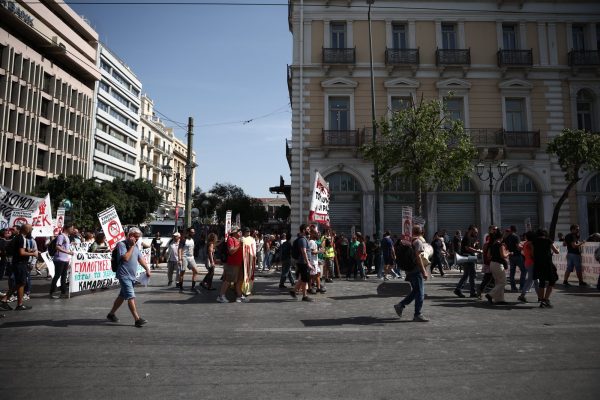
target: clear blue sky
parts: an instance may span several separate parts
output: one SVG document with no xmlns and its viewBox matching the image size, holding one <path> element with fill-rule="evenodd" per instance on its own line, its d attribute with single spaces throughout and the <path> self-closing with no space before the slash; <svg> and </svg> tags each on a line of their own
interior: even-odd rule
<svg viewBox="0 0 600 400">
<path fill-rule="evenodd" d="M 291 118 L 286 78 L 286 66 L 292 59 L 292 37 L 288 29 L 286 6 L 257 6 L 139 5 L 95 4 L 91 0 L 89 4 L 70 4 L 78 14 L 85 16 L 107 46 L 130 67 L 142 82 L 143 92 L 153 99 L 158 110 L 175 121 L 186 123 L 190 115 L 194 118 L 194 146 L 198 165 L 195 185 L 207 192 L 216 182 L 234 184 L 242 187 L 247 194 L 257 197 L 270 197 L 267 187 L 278 185 L 281 174 L 289 184 L 289 169 L 285 157 L 285 138 L 291 136 Z M 220 124 L 229 122 L 244 121 L 269 114 L 275 111 L 272 115 L 246 123 Z M 176 135 L 185 142 L 185 131 L 177 128 Z M 273 3 L 286 4 L 285 0 L 266 0 Z M 251 0 L 240 0 L 235 2 L 251 3 Z"/>
</svg>

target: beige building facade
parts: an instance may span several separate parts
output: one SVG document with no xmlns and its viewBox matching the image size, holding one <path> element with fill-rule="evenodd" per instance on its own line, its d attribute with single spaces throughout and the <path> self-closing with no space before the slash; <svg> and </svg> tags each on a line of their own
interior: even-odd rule
<svg viewBox="0 0 600 400">
<path fill-rule="evenodd" d="M 95 82 L 101 77 L 96 62 L 98 47 L 98 35 L 88 24 L 64 3 L 52 0 L 44 2 L 0 1 L 0 185 L 25 193 L 29 192 L 43 180 L 63 174 L 67 175 L 78 174 L 88 178 L 90 174 L 94 90 Z"/>
<path fill-rule="evenodd" d="M 494 184 L 493 206 L 495 223 L 502 226 L 516 225 L 522 233 L 530 223 L 532 228 L 549 226 L 554 205 L 565 187 L 564 176 L 555 160 L 546 153 L 546 144 L 564 128 L 581 128 L 600 132 L 600 3 L 593 1 L 556 2 L 552 1 L 490 1 L 468 1 L 375 1 L 372 10 L 372 41 L 375 88 L 376 118 L 380 119 L 420 98 L 443 100 L 451 117 L 462 121 L 478 150 L 478 158 L 495 165 L 501 160 L 508 164 L 508 173 Z M 293 64 L 288 67 L 288 85 L 293 109 L 291 142 L 287 150 L 291 161 L 293 230 L 307 218 L 314 172 L 319 171 L 329 182 L 332 193 L 330 211 L 333 228 L 348 234 L 353 226 L 367 234 L 375 233 L 373 166 L 361 157 L 359 147 L 372 136 L 368 9 L 364 1 L 304 1 L 292 0 L 289 9 L 289 21 L 293 39 Z M 436 230 L 465 230 L 470 223 L 485 227 L 490 223 L 490 201 L 488 185 L 473 172 L 455 192 L 427 192 L 425 216 L 428 237 Z M 583 235 L 600 230 L 600 177 L 597 171 L 588 171 L 561 210 L 557 232 L 567 232 L 570 223 L 580 223 Z M 400 233 L 401 206 L 414 204 L 413 184 L 398 174 L 380 193 L 382 229 Z"/>
</svg>

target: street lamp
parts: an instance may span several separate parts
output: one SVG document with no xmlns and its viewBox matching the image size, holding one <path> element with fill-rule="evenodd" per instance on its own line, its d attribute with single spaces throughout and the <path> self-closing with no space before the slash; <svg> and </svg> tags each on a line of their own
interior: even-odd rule
<svg viewBox="0 0 600 400">
<path fill-rule="evenodd" d="M 480 180 L 484 182 L 489 180 L 489 189 L 490 211 L 490 224 L 494 225 L 493 198 L 493 185 L 495 181 L 500 181 L 506 174 L 508 169 L 508 165 L 504 162 L 499 162 L 496 166 L 498 173 L 499 177 L 495 177 L 494 174 L 492 162 L 487 163 L 487 176 L 485 175 L 486 169 L 486 165 L 480 160 L 476 167 L 476 172 Z"/>
<path fill-rule="evenodd" d="M 178 202 L 180 182 L 181 176 L 178 171 L 175 175 L 174 180 L 176 185 L 175 188 L 176 191 L 175 196 L 175 210 L 176 208 L 175 219 L 174 232 L 177 232 L 178 227 L 178 223 L 179 211 Z M 173 168 L 169 165 L 164 165 L 163 168 L 167 177 L 167 181 L 173 182 L 173 173 L 172 175 Z"/>
<path fill-rule="evenodd" d="M 205 219 L 204 223 L 208 223 L 208 217 L 207 210 L 210 205 L 210 202 L 206 199 L 202 201 L 201 205 L 204 211 Z"/>
<path fill-rule="evenodd" d="M 377 124 L 375 106 L 375 85 L 374 78 L 373 55 L 371 20 L 371 7 L 375 0 L 367 0 L 368 8 L 369 45 L 370 61 L 371 98 L 372 128 L 372 144 L 375 145 L 376 141 L 377 132 L 376 128 Z M 382 238 L 382 234 L 380 224 L 380 194 L 379 171 L 376 162 L 374 162 L 374 183 L 375 195 L 374 203 L 375 225 L 375 229 L 378 239 Z"/>
</svg>

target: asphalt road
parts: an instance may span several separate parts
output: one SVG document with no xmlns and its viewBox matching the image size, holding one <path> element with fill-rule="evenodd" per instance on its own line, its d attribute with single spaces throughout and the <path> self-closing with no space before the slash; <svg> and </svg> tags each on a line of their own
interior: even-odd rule
<svg viewBox="0 0 600 400">
<path fill-rule="evenodd" d="M 0 391 L 3 399 L 53 399 L 57 398 L 102 399 L 440 399 L 598 399 L 600 395 L 600 292 L 594 289 L 558 289 L 552 298 L 555 309 L 539 309 L 537 303 L 517 304 L 517 293 L 506 294 L 509 305 L 492 307 L 473 299 L 458 299 L 452 292 L 458 275 L 434 279 L 426 283 L 427 298 L 423 311 L 430 323 L 412 323 L 412 305 L 399 320 L 392 307 L 410 289 L 405 281 L 337 281 L 328 285 L 328 293 L 316 295 L 314 304 L 296 301 L 280 290 L 275 276 L 257 278 L 254 295 L 249 304 L 216 304 L 216 291 L 197 294 L 167 288 L 165 274 L 156 273 L 149 288 L 137 288 L 139 311 L 149 322 L 144 328 L 136 328 L 126 307 L 119 309 L 119 324 L 107 322 L 105 317 L 118 291 L 110 290 L 77 296 L 67 300 L 51 300 L 46 297 L 48 282 L 36 279 L 31 311 L 3 311 L 5 318 L 0 319 L 1 366 L 0 371 Z"/>
</svg>

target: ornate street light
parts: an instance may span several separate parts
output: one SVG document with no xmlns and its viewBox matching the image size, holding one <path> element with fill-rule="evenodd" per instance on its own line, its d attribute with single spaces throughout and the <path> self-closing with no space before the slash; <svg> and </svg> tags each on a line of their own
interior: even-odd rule
<svg viewBox="0 0 600 400">
<path fill-rule="evenodd" d="M 480 160 L 478 164 L 476 164 L 476 172 L 480 180 L 484 182 L 489 180 L 489 190 L 490 212 L 490 224 L 494 225 L 493 198 L 493 185 L 495 181 L 500 181 L 506 174 L 508 170 L 508 165 L 504 161 L 500 162 L 496 165 L 497 171 L 499 176 L 497 177 L 494 176 L 493 166 L 493 162 L 488 162 L 487 165 Z M 487 166 L 487 177 L 486 174 L 486 168 Z"/>
</svg>

